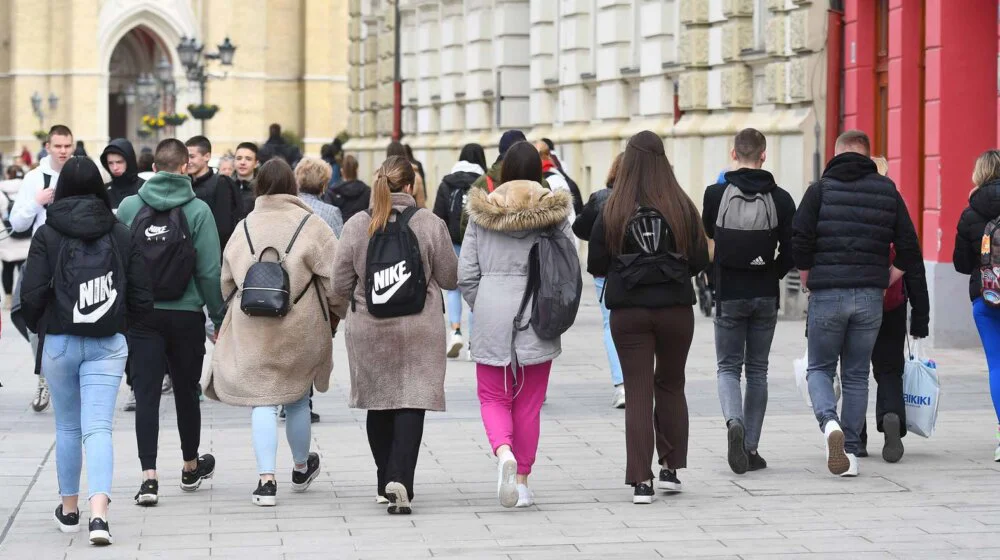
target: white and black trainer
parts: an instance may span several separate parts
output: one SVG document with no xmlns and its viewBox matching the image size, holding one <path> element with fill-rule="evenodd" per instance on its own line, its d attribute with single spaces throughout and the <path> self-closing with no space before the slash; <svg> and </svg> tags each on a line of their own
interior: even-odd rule
<svg viewBox="0 0 1000 560">
<path fill-rule="evenodd" d="M 198 458 L 195 470 L 191 471 L 182 471 L 182 474 L 180 486 L 182 490 L 190 492 L 196 491 L 204 480 L 210 479 L 213 477 L 216 463 L 213 455 L 209 454 L 205 454 Z"/>
<path fill-rule="evenodd" d="M 306 463 L 307 467 L 306 472 L 300 472 L 293 469 L 292 476 L 292 492 L 305 492 L 320 472 L 320 458 L 317 452 L 310 452 Z"/>
<path fill-rule="evenodd" d="M 61 532 L 66 533 L 74 533 L 79 531 L 80 525 L 79 523 L 80 519 L 79 512 L 63 513 L 63 507 L 61 504 L 55 509 L 54 517 L 58 525 Z"/>
<path fill-rule="evenodd" d="M 411 505 L 407 491 L 403 484 L 396 482 L 388 482 L 385 491 L 390 504 L 387 509 L 387 513 L 392 514 L 399 514 L 408 515 L 412 513 Z"/>
<path fill-rule="evenodd" d="M 680 493 L 682 490 L 682 482 L 677 478 L 676 470 L 666 469 L 661 469 L 657 482 L 657 488 L 668 493 Z"/>
<path fill-rule="evenodd" d="M 137 505 L 144 506 L 155 506 L 158 502 L 158 481 L 155 479 L 147 479 L 142 483 L 138 492 L 134 498 Z"/>
<path fill-rule="evenodd" d="M 109 525 L 106 520 L 98 517 L 90 519 L 89 528 L 90 535 L 89 537 L 91 545 L 100 546 L 107 546 L 113 544 L 113 539 L 110 530 Z"/>
<path fill-rule="evenodd" d="M 252 494 L 252 503 L 258 506 L 267 507 L 276 506 L 276 483 L 273 479 L 266 482 L 259 480 L 257 489 Z"/>
<path fill-rule="evenodd" d="M 637 483 L 634 488 L 633 499 L 633 504 L 652 504 L 655 494 L 655 492 L 649 483 Z"/>
</svg>

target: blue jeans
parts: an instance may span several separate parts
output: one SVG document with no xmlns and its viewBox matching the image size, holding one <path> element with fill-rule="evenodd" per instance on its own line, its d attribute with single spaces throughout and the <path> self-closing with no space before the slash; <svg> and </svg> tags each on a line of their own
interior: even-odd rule
<svg viewBox="0 0 1000 560">
<path fill-rule="evenodd" d="M 463 312 L 463 298 L 459 289 L 446 291 L 446 297 L 449 325 L 456 324 L 461 325 Z M 461 250 L 461 244 L 453 244 L 456 253 L 460 258 Z M 471 331 L 472 325 L 472 313 L 470 310 L 469 317 L 469 331 Z"/>
<path fill-rule="evenodd" d="M 718 368 L 718 391 L 725 421 L 738 420 L 745 426 L 745 450 L 757 451 L 768 400 L 767 380 L 770 351 L 777 321 L 777 300 L 774 296 L 717 302 L 718 314 L 715 320 L 715 340 Z M 746 374 L 746 399 L 742 397 L 740 381 L 745 366 Z"/>
<path fill-rule="evenodd" d="M 980 335 L 988 366 L 990 391 L 998 420 L 1000 424 L 1000 310 L 992 308 L 986 305 L 980 297 L 973 302 L 973 316 Z"/>
<path fill-rule="evenodd" d="M 128 349 L 125 336 L 120 334 L 105 338 L 96 338 L 50 334 L 45 337 L 42 361 L 42 367 L 50 389 L 56 424 L 56 464 L 60 496 L 77 496 L 79 492 L 84 447 L 86 450 L 89 497 L 103 493 L 110 498 L 113 474 L 113 458 L 112 429 L 116 399 L 128 354 Z"/>
<path fill-rule="evenodd" d="M 623 384 L 623 379 L 621 363 L 612 337 L 610 325 L 610 312 L 604 301 L 603 294 L 605 283 L 605 278 L 601 277 L 595 277 L 594 282 L 601 309 L 603 320 L 603 332 L 604 344 L 608 358 L 612 382 L 616 386 Z"/>
<path fill-rule="evenodd" d="M 808 384 L 815 415 L 822 431 L 830 420 L 837 421 L 842 427 L 845 437 L 845 452 L 856 453 L 861 446 L 860 435 L 864 426 L 868 400 L 868 385 L 871 356 L 881 325 L 883 314 L 883 290 L 878 288 L 814 290 L 810 295 L 808 309 Z M 838 417 L 833 386 L 838 360 L 841 364 L 842 390 L 843 400 L 841 413 Z"/>
<path fill-rule="evenodd" d="M 277 449 L 277 427 L 279 406 L 259 406 L 252 409 L 251 417 L 252 425 L 252 436 L 259 474 L 275 474 Z M 310 396 L 307 392 L 302 398 L 295 402 L 284 406 L 286 415 L 286 435 L 295 465 L 305 465 L 309 455 L 311 435 L 311 421 L 309 404 Z"/>
</svg>

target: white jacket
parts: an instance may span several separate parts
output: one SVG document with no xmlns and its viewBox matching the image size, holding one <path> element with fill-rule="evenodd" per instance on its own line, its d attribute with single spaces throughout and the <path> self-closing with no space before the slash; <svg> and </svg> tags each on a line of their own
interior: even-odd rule
<svg viewBox="0 0 1000 560">
<path fill-rule="evenodd" d="M 0 232 L 0 261 L 8 262 L 25 261 L 29 251 L 31 240 L 30 238 L 22 239 L 14 239 L 5 233 Z M 4 219 L 8 219 L 8 209 L 10 206 L 10 200 L 14 199 L 22 181 L 23 180 L 10 180 L 0 181 L 0 215 Z"/>
<path fill-rule="evenodd" d="M 44 179 L 43 174 L 51 176 L 49 187 L 54 189 L 58 181 L 59 173 L 51 169 L 51 156 L 47 156 L 41 159 L 39 166 L 25 175 L 12 208 L 9 220 L 14 231 L 25 231 L 31 228 L 33 232 L 46 222 L 46 209 L 36 202 L 36 195 L 44 186 Z"/>
</svg>

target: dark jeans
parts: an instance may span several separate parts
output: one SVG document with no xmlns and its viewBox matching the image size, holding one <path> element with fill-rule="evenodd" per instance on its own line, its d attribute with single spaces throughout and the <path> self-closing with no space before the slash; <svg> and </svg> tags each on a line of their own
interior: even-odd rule
<svg viewBox="0 0 1000 560">
<path fill-rule="evenodd" d="M 24 259 L 19 261 L 2 261 L 2 286 L 5 294 L 12 294 L 14 285 L 14 280 L 15 270 L 21 270 L 24 263 L 25 263 Z"/>
<path fill-rule="evenodd" d="M 756 452 L 761 434 L 768 398 L 767 380 L 770 351 L 777 321 L 777 299 L 772 297 L 717 302 L 719 309 L 715 322 L 715 342 L 718 366 L 718 391 L 725 421 L 738 420 L 745 426 L 745 449 Z M 741 393 L 741 376 L 745 365 L 746 374 L 746 399 Z"/>
<path fill-rule="evenodd" d="M 882 320 L 883 290 L 878 288 L 815 290 L 810 294 L 808 308 L 808 385 L 815 416 L 822 431 L 829 421 L 838 421 L 844 433 L 846 453 L 857 453 L 861 445 L 860 434 L 864 425 L 868 398 L 868 379 L 873 347 L 878 336 Z M 843 403 L 839 417 L 833 386 L 838 360 L 841 365 Z"/>
<path fill-rule="evenodd" d="M 425 416 L 425 409 L 396 409 L 394 410 L 369 410 L 367 414 L 367 434 L 373 457 L 377 467 L 378 494 L 384 497 L 386 484 L 390 482 L 398 482 L 404 485 L 411 500 L 414 496 L 414 475 L 421 443 Z"/>
<path fill-rule="evenodd" d="M 198 393 L 198 387 L 205 355 L 205 338 L 204 315 L 200 312 L 155 310 L 140 322 L 131 326 L 129 334 L 131 376 L 136 399 L 136 433 L 139 459 L 143 470 L 156 469 L 161 391 L 164 376 L 168 371 L 173 384 L 174 399 L 183 460 L 190 461 L 197 459 L 200 442 L 201 417 Z"/>
<path fill-rule="evenodd" d="M 653 479 L 650 467 L 655 445 L 659 464 L 672 469 L 686 468 L 689 428 L 688 408 L 684 392 L 686 362 L 693 336 L 694 324 L 693 307 L 687 306 L 662 308 L 628 308 L 611 310 L 611 330 L 622 366 L 626 399 L 626 448 L 627 454 L 626 483 L 632 485 Z"/>
<path fill-rule="evenodd" d="M 905 303 L 896 309 L 883 313 L 882 324 L 872 354 L 871 362 L 877 386 L 876 407 L 876 427 L 879 432 L 883 432 L 883 418 L 888 413 L 896 413 L 900 419 L 900 436 L 906 436 L 906 420 L 902 378 L 905 364 L 905 348 L 907 329 L 907 309 Z M 861 433 L 862 445 L 867 445 L 867 423 Z"/>
</svg>

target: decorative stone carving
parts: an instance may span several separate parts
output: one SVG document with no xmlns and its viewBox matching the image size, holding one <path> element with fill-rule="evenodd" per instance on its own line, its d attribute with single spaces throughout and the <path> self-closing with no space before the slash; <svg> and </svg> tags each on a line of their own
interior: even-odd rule
<svg viewBox="0 0 1000 560">
<path fill-rule="evenodd" d="M 679 58 L 681 59 L 681 63 L 691 67 L 704 67 L 708 66 L 709 53 L 709 29 L 706 27 L 682 27 L 680 39 Z"/>
<path fill-rule="evenodd" d="M 767 98 L 769 102 L 776 103 L 786 103 L 786 63 L 781 61 L 769 63 L 766 68 L 767 90 Z"/>
<path fill-rule="evenodd" d="M 681 0 L 680 12 L 681 22 L 685 24 L 707 24 L 709 21 L 709 1 L 705 0 Z"/>
<path fill-rule="evenodd" d="M 808 50 L 809 46 L 807 42 L 809 19 L 809 12 L 806 10 L 798 10 L 790 14 L 790 26 L 789 30 L 790 40 L 790 46 L 793 52 L 799 51 Z"/>
<path fill-rule="evenodd" d="M 773 13 L 771 18 L 768 23 L 766 34 L 766 50 L 768 54 L 777 55 L 784 55 L 786 50 L 786 33 L 787 17 L 783 14 Z"/>
<path fill-rule="evenodd" d="M 789 74 L 788 85 L 789 89 L 788 94 L 792 101 L 800 101 L 805 100 L 810 97 L 807 85 L 808 79 L 808 58 L 795 58 L 787 64 Z"/>
<path fill-rule="evenodd" d="M 708 70 L 696 70 L 682 73 L 679 82 L 679 103 L 681 110 L 692 110 L 707 109 L 708 89 Z"/>
<path fill-rule="evenodd" d="M 724 0 L 723 9 L 723 13 L 727 18 L 740 17 L 753 17 L 754 0 Z"/>
<path fill-rule="evenodd" d="M 724 25 L 722 36 L 723 43 L 722 48 L 723 59 L 727 61 L 731 61 L 739 59 L 740 55 L 743 50 L 753 48 L 753 21 L 749 18 L 738 18 L 727 21 Z"/>
<path fill-rule="evenodd" d="M 723 106 L 731 108 L 748 108 L 752 106 L 753 100 L 753 75 L 751 69 L 745 65 L 740 64 L 724 69 L 721 78 L 721 98 Z"/>
</svg>

